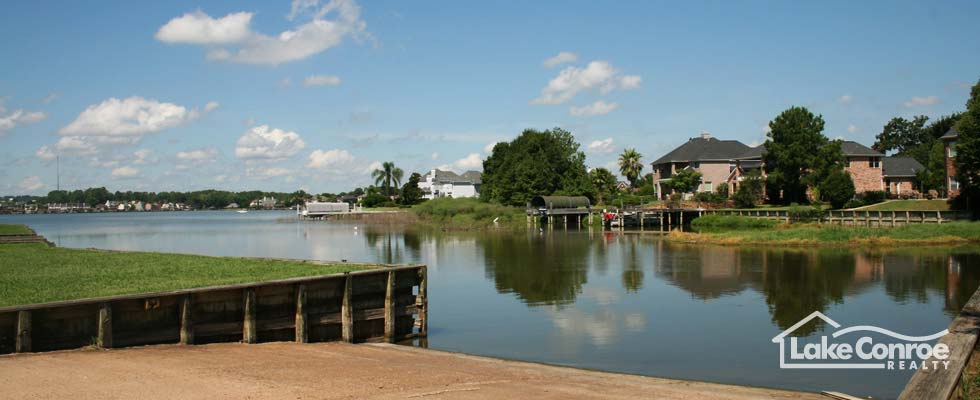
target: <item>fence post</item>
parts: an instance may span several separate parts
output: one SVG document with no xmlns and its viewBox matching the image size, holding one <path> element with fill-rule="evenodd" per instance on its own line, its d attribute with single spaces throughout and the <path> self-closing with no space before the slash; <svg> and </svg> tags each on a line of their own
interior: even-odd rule
<svg viewBox="0 0 980 400">
<path fill-rule="evenodd" d="M 99 305 L 98 324 L 98 329 L 97 346 L 100 348 L 110 348 L 113 346 L 112 323 L 112 316 L 111 307 L 108 302 L 104 302 Z"/>
<path fill-rule="evenodd" d="M 388 271 L 387 278 L 386 293 L 384 307 L 384 337 L 385 341 L 390 343 L 394 342 L 395 334 L 395 309 L 394 299 L 395 277 L 395 271 Z"/>
<path fill-rule="evenodd" d="M 306 284 L 298 284 L 296 288 L 296 303 L 295 326 L 295 335 L 294 340 L 298 343 L 308 343 L 307 317 L 307 313 L 305 309 L 306 295 Z"/>
<path fill-rule="evenodd" d="M 246 288 L 244 295 L 244 310 L 243 333 L 243 342 L 251 344 L 257 342 L 256 315 L 256 297 L 254 288 Z"/>
<path fill-rule="evenodd" d="M 422 337 L 427 337 L 428 308 L 427 287 L 427 266 L 423 266 L 419 271 L 420 277 L 419 289 L 418 290 L 417 304 L 419 312 L 419 335 Z"/>
<path fill-rule="evenodd" d="M 15 343 L 15 352 L 19 353 L 32 351 L 32 327 L 31 329 L 32 320 L 30 311 L 19 311 L 17 315 L 17 329 Z"/>
<path fill-rule="evenodd" d="M 194 340 L 194 335 L 192 319 L 192 294 L 183 295 L 181 302 L 180 337 L 180 344 L 187 345 L 193 344 Z"/>
<path fill-rule="evenodd" d="M 341 316 L 342 320 L 342 340 L 351 344 L 354 340 L 354 322 L 352 306 L 352 275 L 346 274 L 345 283 L 343 295 Z"/>
</svg>

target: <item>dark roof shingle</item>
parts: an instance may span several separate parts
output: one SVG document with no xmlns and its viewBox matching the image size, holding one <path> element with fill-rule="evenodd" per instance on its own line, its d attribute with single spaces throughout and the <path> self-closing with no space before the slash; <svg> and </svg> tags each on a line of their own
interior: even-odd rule
<svg viewBox="0 0 980 400">
<path fill-rule="evenodd" d="M 921 163 L 910 157 L 886 157 L 882 159 L 882 174 L 886 177 L 907 177 L 916 176 L 916 173 L 924 169 Z"/>
<path fill-rule="evenodd" d="M 690 139 L 685 143 L 650 164 L 655 165 L 673 162 L 708 161 L 727 160 L 732 160 L 747 152 L 751 148 L 736 140 L 720 140 L 713 138 L 707 138 L 699 137 Z"/>
<path fill-rule="evenodd" d="M 885 155 L 875 150 L 856 142 L 852 141 L 842 141 L 841 147 L 843 152 L 844 156 L 876 156 L 880 157 Z"/>
<path fill-rule="evenodd" d="M 958 138 L 958 132 L 955 128 L 955 126 L 949 129 L 944 135 L 939 138 L 942 139 L 954 139 Z"/>
</svg>

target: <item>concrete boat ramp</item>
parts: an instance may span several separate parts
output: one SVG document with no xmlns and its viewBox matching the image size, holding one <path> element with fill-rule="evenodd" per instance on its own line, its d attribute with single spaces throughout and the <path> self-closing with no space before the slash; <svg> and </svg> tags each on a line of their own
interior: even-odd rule
<svg viewBox="0 0 980 400">
<path fill-rule="evenodd" d="M 350 344 L 337 342 L 313 344 L 279 342 L 254 345 L 228 343 L 196 346 L 165 345 L 109 350 L 77 350 L 0 356 L 0 374 L 5 382 L 0 391 L 1 398 L 48 399 L 327 399 L 503 399 L 507 398 L 540 399 L 828 399 L 818 394 L 666 379 L 600 372 L 504 360 L 387 344 Z"/>
</svg>

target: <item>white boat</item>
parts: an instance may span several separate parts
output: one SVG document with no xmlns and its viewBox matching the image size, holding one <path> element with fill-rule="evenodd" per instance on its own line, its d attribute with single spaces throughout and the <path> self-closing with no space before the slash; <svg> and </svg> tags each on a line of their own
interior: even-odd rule
<svg viewBox="0 0 980 400">
<path fill-rule="evenodd" d="M 246 213 L 249 211 L 247 210 L 238 210 L 235 212 L 242 214 Z"/>
</svg>

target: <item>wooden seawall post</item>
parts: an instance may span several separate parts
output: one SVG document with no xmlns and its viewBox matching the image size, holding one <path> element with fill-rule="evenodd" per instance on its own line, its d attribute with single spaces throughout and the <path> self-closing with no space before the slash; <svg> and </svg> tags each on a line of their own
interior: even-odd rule
<svg viewBox="0 0 980 400">
<path fill-rule="evenodd" d="M 100 304 L 99 308 L 98 325 L 98 331 L 97 346 L 101 348 L 113 348 L 112 312 L 110 304 L 106 302 Z"/>
<path fill-rule="evenodd" d="M 342 334 L 342 340 L 351 344 L 354 340 L 354 324 L 352 304 L 352 278 L 350 274 L 347 274 L 344 286 L 341 312 Z"/>
<path fill-rule="evenodd" d="M 298 343 L 307 343 L 309 339 L 308 336 L 308 331 L 307 314 L 305 306 L 306 300 L 306 284 L 298 284 L 296 288 L 296 302 L 295 325 L 295 341 Z"/>
<path fill-rule="evenodd" d="M 250 344 L 257 343 L 256 311 L 257 305 L 256 303 L 255 288 L 246 288 L 244 294 L 244 312 L 243 335 L 243 341 Z"/>
<path fill-rule="evenodd" d="M 30 352 L 32 347 L 31 311 L 19 311 L 17 316 L 15 346 L 15 352 L 21 353 L 22 352 Z"/>
<path fill-rule="evenodd" d="M 186 345 L 190 345 L 194 343 L 194 335 L 192 315 L 192 294 L 186 294 L 181 297 L 180 308 L 180 344 Z"/>
</svg>

